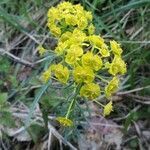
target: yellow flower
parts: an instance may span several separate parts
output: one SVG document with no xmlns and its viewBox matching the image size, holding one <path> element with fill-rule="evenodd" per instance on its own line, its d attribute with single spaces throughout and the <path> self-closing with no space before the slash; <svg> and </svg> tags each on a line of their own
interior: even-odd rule
<svg viewBox="0 0 150 150">
<path fill-rule="evenodd" d="M 71 65 L 76 63 L 76 62 L 83 53 L 83 49 L 79 46 L 77 45 L 72 45 L 68 51 L 67 50 L 67 54 L 65 60 L 67 63 Z"/>
<path fill-rule="evenodd" d="M 113 77 L 113 78 L 108 84 L 105 88 L 105 93 L 106 97 L 110 97 L 112 94 L 116 92 L 119 86 L 119 78 L 117 77 Z"/>
<path fill-rule="evenodd" d="M 90 35 L 88 38 L 91 44 L 99 48 L 101 48 L 104 43 L 104 39 L 99 36 L 95 35 Z"/>
<path fill-rule="evenodd" d="M 47 26 L 49 29 L 50 31 L 51 29 L 51 27 L 55 25 L 55 19 L 50 18 L 52 19 L 48 18 L 47 25 Z"/>
<path fill-rule="evenodd" d="M 46 51 L 46 49 L 41 45 L 40 44 L 37 48 L 38 51 L 41 57 Z"/>
<path fill-rule="evenodd" d="M 57 117 L 56 120 L 62 125 L 66 127 L 68 126 L 72 126 L 73 124 L 73 123 L 70 119 L 63 117 Z"/>
<path fill-rule="evenodd" d="M 54 7 L 51 7 L 48 11 L 47 15 L 48 19 L 48 23 L 50 20 L 54 20 L 54 21 L 60 17 L 60 15 L 58 9 Z"/>
<path fill-rule="evenodd" d="M 46 83 L 51 77 L 51 70 L 49 69 L 44 72 L 42 74 L 41 78 L 44 83 Z"/>
<path fill-rule="evenodd" d="M 116 41 L 112 40 L 114 41 L 110 41 L 110 45 L 112 52 L 116 55 L 120 56 L 123 50 L 121 49 L 120 44 L 119 45 Z"/>
<path fill-rule="evenodd" d="M 95 30 L 95 28 L 93 24 L 90 24 L 88 27 L 88 31 L 89 35 L 94 34 Z"/>
<path fill-rule="evenodd" d="M 63 11 L 68 10 L 73 7 L 72 3 L 68 2 L 62 2 L 56 7 L 61 11 Z"/>
<path fill-rule="evenodd" d="M 67 14 L 65 17 L 65 21 L 67 25 L 70 25 L 75 26 L 76 25 L 78 21 L 76 16 L 75 15 Z"/>
<path fill-rule="evenodd" d="M 59 41 L 64 42 L 68 40 L 69 40 L 69 39 L 72 35 L 72 33 L 68 31 L 64 33 L 63 33 L 60 38 Z"/>
<path fill-rule="evenodd" d="M 75 28 L 72 35 L 68 41 L 69 45 L 76 44 L 77 45 L 81 45 L 86 39 L 86 34 L 82 31 L 78 29 Z"/>
<path fill-rule="evenodd" d="M 119 74 L 119 73 L 123 75 L 124 73 L 125 75 L 127 68 L 126 70 L 126 65 L 124 61 L 123 62 L 122 58 L 116 55 L 113 60 L 111 64 L 110 63 L 110 67 L 108 71 L 110 74 L 115 75 Z"/>
<path fill-rule="evenodd" d="M 58 55 L 62 55 L 67 48 L 68 44 L 67 46 L 67 42 L 62 42 L 60 41 L 55 49 L 56 54 Z"/>
<path fill-rule="evenodd" d="M 97 98 L 100 94 L 100 88 L 98 84 L 93 83 L 89 83 L 87 84 L 86 84 L 82 86 L 80 91 L 80 95 L 85 97 L 91 99 L 91 100 Z"/>
<path fill-rule="evenodd" d="M 79 29 L 83 30 L 87 27 L 88 23 L 87 19 L 83 16 L 79 19 L 78 18 L 78 23 L 77 21 L 78 27 Z"/>
<path fill-rule="evenodd" d="M 93 71 L 88 67 L 77 66 L 74 70 L 73 73 L 74 78 L 75 82 L 79 83 L 86 82 L 84 83 L 89 83 L 93 81 L 95 77 L 95 75 Z"/>
<path fill-rule="evenodd" d="M 99 49 L 100 53 L 102 56 L 103 57 L 109 57 L 110 55 L 108 48 L 108 46 L 104 43 L 104 39 L 99 36 L 95 35 L 92 35 L 88 37 L 88 38 L 90 42 L 95 48 Z"/>
<path fill-rule="evenodd" d="M 113 110 L 112 101 L 110 101 L 106 106 L 105 104 L 103 115 L 106 116 L 110 114 Z"/>
<path fill-rule="evenodd" d="M 108 47 L 104 42 L 101 46 L 101 48 L 98 48 L 102 57 L 109 57 L 110 55 L 110 51 L 109 53 Z"/>
<path fill-rule="evenodd" d="M 93 17 L 91 12 L 87 11 L 85 11 L 85 17 L 90 21 L 92 21 Z"/>
<path fill-rule="evenodd" d="M 61 34 L 61 29 L 55 25 L 48 24 L 48 26 L 50 30 L 50 31 L 52 34 L 53 35 L 56 37 L 59 37 Z"/>
<path fill-rule="evenodd" d="M 106 63 L 105 61 L 104 68 L 105 69 L 109 69 L 111 64 L 107 61 Z"/>
<path fill-rule="evenodd" d="M 80 5 L 82 4 L 76 4 L 78 5 L 74 5 L 74 8 L 79 11 L 81 12 L 84 11 L 82 6 Z"/>
<path fill-rule="evenodd" d="M 62 83 L 66 84 L 69 78 L 69 73 L 70 75 L 68 68 L 63 66 L 62 64 L 55 64 L 57 65 L 53 65 L 51 66 L 52 70 L 53 72 L 54 70 L 54 73 L 57 79 Z"/>
<path fill-rule="evenodd" d="M 93 53 L 92 52 L 88 52 L 82 56 L 82 64 L 83 66 L 87 66 L 96 71 L 98 71 L 102 66 L 102 62 L 101 58 L 97 55 L 93 55 Z"/>
</svg>

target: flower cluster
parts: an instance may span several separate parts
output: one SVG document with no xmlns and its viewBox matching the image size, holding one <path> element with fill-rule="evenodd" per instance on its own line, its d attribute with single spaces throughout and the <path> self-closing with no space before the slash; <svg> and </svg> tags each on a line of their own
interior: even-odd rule
<svg viewBox="0 0 150 150">
<path fill-rule="evenodd" d="M 50 8 L 48 12 L 48 20 L 47 24 L 50 31 L 52 35 L 56 37 L 59 40 L 55 49 L 55 52 L 59 59 L 56 64 L 52 64 L 42 75 L 42 79 L 46 82 L 53 76 L 58 81 L 63 84 L 66 84 L 71 81 L 75 82 L 76 86 L 81 85 L 80 92 L 80 96 L 84 97 L 87 99 L 92 100 L 100 96 L 101 93 L 104 92 L 107 98 L 111 97 L 114 92 L 118 89 L 119 85 L 119 79 L 118 75 L 122 75 L 126 73 L 126 65 L 121 56 L 123 50 L 122 49 L 119 43 L 113 40 L 106 44 L 105 40 L 100 36 L 95 34 L 95 28 L 92 22 L 92 16 L 91 12 L 85 11 L 80 4 L 74 5 L 68 2 L 61 2 L 58 6 Z M 112 103 L 109 103 L 110 106 L 105 108 L 104 112 L 105 111 L 104 115 L 109 115 L 112 109 Z M 102 76 L 103 72 L 105 74 L 106 78 Z M 41 54 L 43 51 L 41 49 Z M 100 80 L 100 82 L 96 81 Z"/>
<path fill-rule="evenodd" d="M 57 119 L 55 119 L 61 123 L 59 124 L 62 124 L 64 126 L 72 126 L 73 124 L 73 122 L 69 119 L 65 117 L 57 117 Z"/>
<path fill-rule="evenodd" d="M 63 33 L 67 33 L 65 32 L 68 31 L 68 33 L 63 36 L 66 36 L 72 33 L 70 31 L 75 28 L 77 28 L 82 31 L 82 30 L 87 29 L 90 34 L 91 32 L 91 35 L 94 31 L 94 27 L 92 23 L 91 25 L 92 17 L 92 16 L 91 12 L 89 12 L 85 11 L 81 5 L 72 5 L 71 3 L 67 2 L 62 2 L 64 3 L 60 3 L 57 7 L 53 7 L 49 9 L 48 14 L 48 22 L 47 24 L 51 32 L 54 36 L 58 37 L 62 36 Z"/>
</svg>

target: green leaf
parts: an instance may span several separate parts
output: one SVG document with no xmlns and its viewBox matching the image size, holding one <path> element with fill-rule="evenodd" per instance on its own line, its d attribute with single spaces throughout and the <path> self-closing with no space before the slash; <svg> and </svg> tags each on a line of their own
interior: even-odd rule
<svg viewBox="0 0 150 150">
<path fill-rule="evenodd" d="M 44 109 L 46 110 L 50 110 L 52 108 L 57 106 L 60 102 L 59 98 L 54 96 L 54 97 L 51 95 L 46 95 L 42 97 L 41 103 Z"/>
<path fill-rule="evenodd" d="M 130 143 L 129 143 L 131 148 L 137 148 L 138 146 L 138 139 L 136 138 L 132 140 L 131 139 Z"/>
<path fill-rule="evenodd" d="M 7 111 L 2 111 L 4 112 L 0 112 L 0 124 L 6 126 L 10 127 L 14 127 L 15 125 L 15 123 L 12 117 L 12 114 L 11 113 Z"/>
<path fill-rule="evenodd" d="M 25 122 L 25 125 L 28 127 L 30 123 L 31 118 L 36 107 L 42 96 L 47 89 L 51 83 L 51 81 L 48 82 L 48 83 L 42 86 L 36 95 L 34 100 L 31 106 L 29 114 Z"/>
<path fill-rule="evenodd" d="M 6 104 L 8 96 L 8 94 L 6 93 L 0 93 L 0 107 L 1 107 Z"/>
<path fill-rule="evenodd" d="M 27 130 L 30 135 L 35 143 L 39 142 L 37 141 L 39 140 L 41 140 L 39 139 L 43 137 L 41 136 L 44 136 L 47 131 L 45 128 L 37 124 L 31 124 L 30 127 L 27 128 Z"/>
<path fill-rule="evenodd" d="M 15 76 L 10 75 L 9 78 L 10 83 L 11 81 L 12 87 L 17 87 L 18 86 L 18 82 Z"/>
<path fill-rule="evenodd" d="M 8 73 L 10 70 L 10 63 L 7 58 L 1 57 L 0 58 L 0 72 L 4 73 Z"/>
<path fill-rule="evenodd" d="M 0 4 L 4 4 L 9 2 L 11 0 L 1 0 L 0 3 Z"/>
<path fill-rule="evenodd" d="M 140 119 L 148 119 L 150 115 L 150 113 L 149 108 L 143 107 L 145 108 L 143 108 L 140 110 L 136 112 L 130 112 L 127 118 L 126 119 L 124 124 L 125 132 L 127 131 L 129 126 L 132 122 L 132 121 L 136 121 Z"/>
</svg>

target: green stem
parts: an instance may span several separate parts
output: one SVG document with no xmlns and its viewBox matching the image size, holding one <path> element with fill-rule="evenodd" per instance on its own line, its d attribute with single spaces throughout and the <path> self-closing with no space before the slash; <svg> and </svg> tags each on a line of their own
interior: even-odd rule
<svg viewBox="0 0 150 150">
<path fill-rule="evenodd" d="M 94 53 L 95 46 L 92 46 L 91 52 Z"/>
<path fill-rule="evenodd" d="M 75 94 L 73 99 L 70 104 L 66 115 L 65 118 L 68 118 L 74 106 L 75 106 L 76 98 L 79 93 L 81 86 L 82 85 L 78 85 L 76 88 Z"/>
<path fill-rule="evenodd" d="M 72 110 L 73 105 L 74 106 L 76 99 L 74 98 L 71 102 L 70 104 L 66 115 L 65 118 L 69 118 L 69 116 Z"/>
<path fill-rule="evenodd" d="M 98 75 L 95 76 L 104 82 L 108 83 L 110 82 Z"/>
<path fill-rule="evenodd" d="M 105 107 L 105 106 L 96 100 L 92 100 L 95 102 L 100 105 L 100 106 Z"/>
</svg>

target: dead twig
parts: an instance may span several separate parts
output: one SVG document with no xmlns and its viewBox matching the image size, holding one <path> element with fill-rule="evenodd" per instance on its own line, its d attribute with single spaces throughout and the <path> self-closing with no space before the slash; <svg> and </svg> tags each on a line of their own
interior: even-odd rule
<svg viewBox="0 0 150 150">
<path fill-rule="evenodd" d="M 135 101 L 139 103 L 146 104 L 146 105 L 150 105 L 150 101 L 141 101 L 136 99 L 132 99 Z"/>
<path fill-rule="evenodd" d="M 72 150 L 76 150 L 78 149 L 74 147 L 70 142 L 66 141 L 62 135 L 60 135 L 58 131 L 49 123 L 48 124 L 48 128 L 57 139 L 61 141 L 66 145 L 68 145 Z"/>
<path fill-rule="evenodd" d="M 14 61 L 26 66 L 30 67 L 35 69 L 34 65 L 35 67 L 35 65 L 40 63 L 46 60 L 48 58 L 43 58 L 33 63 L 26 60 L 20 58 L 14 55 L 8 51 L 4 50 L 0 48 L 0 55 L 5 55 L 5 54 L 9 57 L 13 59 Z"/>
<path fill-rule="evenodd" d="M 144 29 L 144 27 L 140 27 L 142 28 L 138 28 L 140 29 L 136 31 L 129 39 L 132 40 Z"/>
<path fill-rule="evenodd" d="M 128 94 L 125 96 L 133 97 L 131 98 L 135 98 L 145 101 L 150 101 L 150 97 L 146 97 L 132 94 Z"/>
<path fill-rule="evenodd" d="M 143 106 L 139 105 L 137 106 L 133 109 L 130 111 L 131 112 L 126 115 L 126 116 L 112 119 L 114 121 L 118 121 L 126 119 L 130 114 L 139 110 L 139 109 Z"/>
<path fill-rule="evenodd" d="M 118 92 L 117 95 L 123 95 L 135 92 L 140 91 L 147 88 L 150 88 L 150 85 L 143 87 L 134 89 L 132 90 L 122 92 Z"/>
<path fill-rule="evenodd" d="M 138 125 L 134 120 L 133 123 L 139 138 L 138 137 L 139 144 L 138 142 L 140 150 L 144 150 L 141 139 L 142 138 L 142 134 L 140 129 Z"/>
<path fill-rule="evenodd" d="M 48 144 L 48 150 L 50 150 L 52 138 L 52 133 L 50 129 L 49 131 Z"/>
<path fill-rule="evenodd" d="M 100 126 L 111 127 L 123 129 L 124 127 L 123 126 L 110 124 L 104 123 L 96 123 L 90 122 L 90 124 L 96 126 Z M 88 122 L 81 121 L 80 123 L 84 125 L 88 124 L 86 123 Z"/>
<path fill-rule="evenodd" d="M 2 53 L 2 55 L 6 55 L 5 54 L 10 57 L 15 61 L 29 67 L 34 68 L 34 64 L 30 62 L 20 58 L 14 55 L 8 51 L 1 49 L 0 48 L 0 53 Z"/>
</svg>

